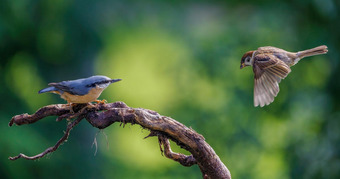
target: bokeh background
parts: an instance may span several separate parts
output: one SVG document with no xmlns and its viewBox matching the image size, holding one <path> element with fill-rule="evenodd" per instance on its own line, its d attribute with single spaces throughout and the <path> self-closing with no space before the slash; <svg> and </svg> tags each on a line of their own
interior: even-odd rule
<svg viewBox="0 0 340 179">
<path fill-rule="evenodd" d="M 21 152 L 30 155 L 34 155 L 55 144 L 66 128 L 66 121 L 56 122 L 53 116 L 30 125 L 7 127 L 12 116 L 23 113 L 32 113 L 44 105 L 65 102 L 56 95 L 36 93 L 49 83 L 86 77 L 97 74 L 124 79 L 106 89 L 100 98 L 109 102 L 123 101 L 130 106 L 151 109 L 172 117 L 203 135 L 232 173 L 233 178 L 247 179 L 252 178 L 340 178 L 340 71 L 339 67 L 340 33 L 340 0 L 323 0 L 271 1 L 267 0 L 193 1 L 170 0 L 166 1 L 108 0 L 40 0 L 0 0 L 0 132 L 0 178 L 197 178 L 202 178 L 198 166 L 187 168 L 161 156 L 156 138 L 142 139 L 149 133 L 139 127 L 128 125 L 124 128 L 115 123 L 101 132 L 84 121 L 71 131 L 70 139 L 55 152 L 37 161 L 18 160 L 14 162 L 6 159 Z M 281 82 L 279 95 L 270 106 L 259 108 L 253 107 L 253 76 L 251 68 L 239 69 L 240 59 L 244 52 L 263 46 L 272 45 L 291 51 L 303 50 L 324 44 L 329 47 L 329 54 L 305 59 L 292 68 L 292 73 Z M 98 143 L 98 152 L 92 145 L 95 137 Z M 173 145 L 175 151 L 186 152 Z"/>
</svg>

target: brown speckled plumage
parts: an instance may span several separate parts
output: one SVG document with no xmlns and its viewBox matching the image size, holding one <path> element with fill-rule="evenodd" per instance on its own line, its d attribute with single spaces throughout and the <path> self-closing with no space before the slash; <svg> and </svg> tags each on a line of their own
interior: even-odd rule
<svg viewBox="0 0 340 179">
<path fill-rule="evenodd" d="M 244 54 L 241 60 L 241 69 L 246 66 L 253 66 L 254 78 L 254 106 L 262 106 L 268 105 L 273 102 L 279 91 L 279 85 L 280 81 L 286 77 L 291 71 L 290 67 L 298 63 L 302 58 L 316 55 L 328 53 L 327 46 L 323 45 L 318 47 L 294 53 L 295 52 L 290 52 L 274 47 L 268 46 L 259 48 L 255 51 L 250 51 Z"/>
</svg>

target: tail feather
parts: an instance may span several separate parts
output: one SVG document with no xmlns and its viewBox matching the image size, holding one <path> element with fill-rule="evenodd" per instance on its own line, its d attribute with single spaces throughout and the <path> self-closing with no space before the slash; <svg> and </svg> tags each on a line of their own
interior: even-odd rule
<svg viewBox="0 0 340 179">
<path fill-rule="evenodd" d="M 47 87 L 49 88 L 45 88 L 41 90 L 38 92 L 39 94 L 47 92 L 57 91 L 58 89 L 54 87 Z"/>
<path fill-rule="evenodd" d="M 323 45 L 310 49 L 302 51 L 299 51 L 297 54 L 300 59 L 305 57 L 317 55 L 324 54 L 328 52 L 328 51 L 327 47 L 328 48 L 326 45 Z"/>
</svg>

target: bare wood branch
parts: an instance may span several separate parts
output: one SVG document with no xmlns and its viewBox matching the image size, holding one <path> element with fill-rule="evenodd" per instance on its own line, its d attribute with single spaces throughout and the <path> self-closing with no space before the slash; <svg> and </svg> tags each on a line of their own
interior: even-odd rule
<svg viewBox="0 0 340 179">
<path fill-rule="evenodd" d="M 183 154 L 179 153 L 172 152 L 169 140 L 165 137 L 161 135 L 157 137 L 159 138 L 159 143 L 160 144 L 161 150 L 165 155 L 168 158 L 178 162 L 182 165 L 185 166 L 191 166 L 197 163 L 193 155 L 187 156 Z M 162 145 L 164 146 L 164 150 L 162 150 Z"/>
<path fill-rule="evenodd" d="M 231 178 L 230 172 L 217 155 L 207 142 L 206 144 L 204 137 L 188 127 L 169 117 L 163 116 L 154 111 L 140 108 L 131 108 L 122 102 L 115 102 L 115 103 L 88 105 L 84 104 L 75 106 L 73 108 L 74 114 L 70 113 L 70 106 L 64 105 L 52 105 L 46 106 L 38 110 L 35 114 L 31 115 L 26 114 L 14 116 L 10 122 L 9 126 L 15 125 L 30 124 L 48 116 L 58 116 L 57 121 L 77 117 L 76 121 L 79 120 L 76 124 L 69 128 L 68 133 L 83 117 L 94 127 L 101 129 L 108 127 L 115 122 L 135 124 L 138 124 L 144 128 L 150 130 L 150 134 L 146 137 L 158 136 L 160 142 L 160 146 L 164 146 L 164 152 L 165 156 L 185 166 L 198 165 L 204 178 Z M 189 156 L 172 152 L 168 138 L 192 154 Z M 52 149 L 49 148 L 42 153 L 37 155 L 39 159 L 44 156 L 44 152 L 50 153 L 56 150 L 62 142 L 66 140 L 69 134 L 67 134 L 66 139 L 62 140 L 65 136 L 65 134 Z M 31 159 L 23 154 L 19 154 L 15 159 L 22 158 Z"/>
<path fill-rule="evenodd" d="M 52 147 L 47 148 L 46 150 L 41 153 L 31 157 L 21 153 L 17 156 L 13 157 L 9 157 L 10 160 L 16 160 L 20 158 L 23 158 L 29 160 L 35 160 L 44 157 L 44 156 L 57 150 L 61 144 L 65 142 L 68 139 L 71 129 L 77 125 L 83 118 L 84 117 L 78 117 L 77 119 L 70 123 L 68 125 L 64 135 L 63 136 L 56 144 Z"/>
</svg>

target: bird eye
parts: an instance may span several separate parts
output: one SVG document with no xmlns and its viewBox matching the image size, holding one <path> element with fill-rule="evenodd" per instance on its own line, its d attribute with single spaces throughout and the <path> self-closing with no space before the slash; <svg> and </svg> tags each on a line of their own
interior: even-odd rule
<svg viewBox="0 0 340 179">
<path fill-rule="evenodd" d="M 246 59 L 246 62 L 249 62 L 250 60 L 250 58 L 248 56 Z"/>
</svg>

